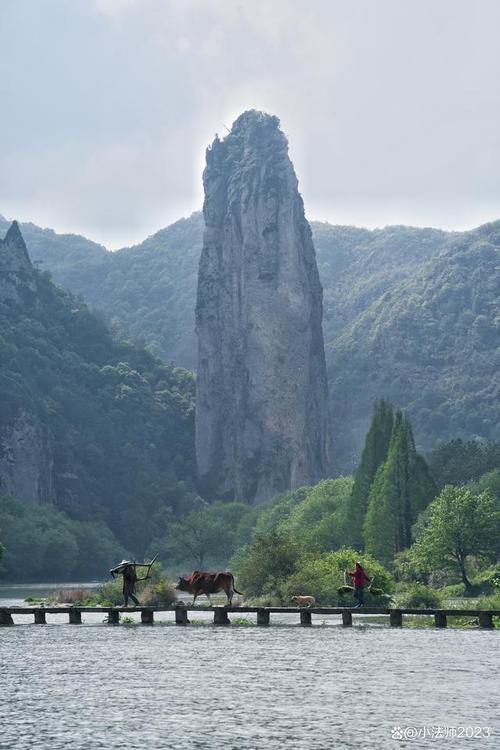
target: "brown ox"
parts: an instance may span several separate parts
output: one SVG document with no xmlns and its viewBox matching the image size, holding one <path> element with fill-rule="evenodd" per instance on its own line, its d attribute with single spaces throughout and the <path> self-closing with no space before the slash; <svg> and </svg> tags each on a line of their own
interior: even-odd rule
<svg viewBox="0 0 500 750">
<path fill-rule="evenodd" d="M 215 573 L 195 571 L 187 578 L 180 577 L 175 589 L 193 594 L 193 604 L 194 606 L 197 596 L 205 594 L 211 607 L 210 594 L 217 593 L 223 590 L 227 597 L 229 606 L 231 606 L 234 593 L 242 594 L 234 588 L 234 577 L 232 573 L 228 572 L 213 572 Z"/>
</svg>

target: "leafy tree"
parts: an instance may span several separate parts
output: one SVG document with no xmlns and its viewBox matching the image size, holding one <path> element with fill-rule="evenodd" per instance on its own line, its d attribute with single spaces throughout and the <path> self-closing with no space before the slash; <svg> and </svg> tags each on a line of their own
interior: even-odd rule
<svg viewBox="0 0 500 750">
<path fill-rule="evenodd" d="M 103 522 L 82 522 L 73 520 L 50 504 L 33 506 L 5 497 L 0 497 L 0 514 L 6 548 L 2 560 L 1 574 L 11 580 L 70 580 L 75 577 L 82 579 L 89 579 L 103 576 L 115 562 L 125 556 L 126 552 Z"/>
<path fill-rule="evenodd" d="M 306 499 L 311 487 L 301 487 L 295 490 L 282 493 L 274 498 L 268 506 L 262 506 L 256 524 L 256 533 L 261 534 L 266 534 L 285 525 L 288 521 L 293 510 L 296 506 Z"/>
<path fill-rule="evenodd" d="M 480 494 L 481 492 L 488 491 L 494 498 L 497 510 L 500 510 L 500 469 L 496 469 L 482 475 L 477 481 L 471 482 L 467 485 L 471 490 L 477 494 Z"/>
<path fill-rule="evenodd" d="M 366 437 L 360 464 L 356 472 L 351 495 L 346 507 L 345 530 L 347 543 L 356 548 L 361 548 L 363 544 L 363 524 L 367 509 L 370 495 L 370 490 L 378 469 L 387 457 L 394 421 L 393 409 L 387 401 L 381 399 L 375 403 L 370 427 Z"/>
<path fill-rule="evenodd" d="M 468 487 L 447 485 L 419 519 L 416 532 L 416 541 L 411 550 L 411 555 L 419 566 L 431 572 L 441 567 L 454 569 L 459 572 L 467 592 L 471 593 L 472 585 L 467 574 L 467 561 L 472 556 L 492 561 L 497 556 L 500 546 L 499 540 L 500 530 L 500 514 L 490 493 L 486 491 L 475 495 Z"/>
<path fill-rule="evenodd" d="M 474 440 L 464 441 L 458 438 L 451 441 L 442 443 L 429 453 L 427 457 L 429 467 L 439 489 L 448 484 L 459 484 L 477 480 L 484 474 L 496 469 L 500 469 L 500 443 L 489 443 L 483 440 Z"/>
<path fill-rule="evenodd" d="M 297 563 L 304 549 L 300 544 L 281 531 L 273 530 L 269 532 L 257 534 L 254 543 L 240 550 L 231 560 L 231 565 L 237 570 L 239 586 L 246 596 L 257 596 L 276 595 L 280 596 L 287 579 L 295 572 Z"/>
<path fill-rule="evenodd" d="M 398 410 L 395 417 L 393 431 L 386 461 L 380 466 L 370 491 L 370 498 L 363 531 L 367 551 L 386 564 L 391 564 L 395 554 L 411 545 L 411 530 L 419 514 L 428 504 L 437 491 L 424 460 L 416 451 L 410 423 L 407 416 Z"/>
<path fill-rule="evenodd" d="M 209 505 L 204 505 L 193 510 L 184 517 L 171 523 L 164 539 L 156 543 L 165 562 L 189 564 L 202 569 L 207 562 L 225 564 L 238 545 L 244 543 L 241 534 L 245 534 L 247 516 L 252 516 L 252 511 L 246 504 L 234 502 L 228 503 L 219 501 Z"/>
<path fill-rule="evenodd" d="M 353 481 L 351 477 L 341 477 L 322 481 L 307 490 L 305 497 L 293 507 L 287 519 L 282 522 L 279 527 L 286 530 L 288 534 L 310 550 L 326 551 L 339 548 L 343 545 L 345 536 L 343 526 L 345 505 L 348 501 L 352 491 Z"/>
</svg>

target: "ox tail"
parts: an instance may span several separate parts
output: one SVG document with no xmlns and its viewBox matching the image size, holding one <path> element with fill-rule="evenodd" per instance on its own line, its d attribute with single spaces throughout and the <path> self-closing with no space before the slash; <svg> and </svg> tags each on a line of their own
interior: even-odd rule
<svg viewBox="0 0 500 750">
<path fill-rule="evenodd" d="M 243 596 L 243 593 L 238 591 L 235 587 L 234 582 L 234 577 L 231 573 L 232 584 L 233 592 L 241 596 Z"/>
</svg>

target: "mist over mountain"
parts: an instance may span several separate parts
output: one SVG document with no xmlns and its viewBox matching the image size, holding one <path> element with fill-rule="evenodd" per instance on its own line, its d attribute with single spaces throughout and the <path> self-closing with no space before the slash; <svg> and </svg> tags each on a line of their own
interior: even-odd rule
<svg viewBox="0 0 500 750">
<path fill-rule="evenodd" d="M 500 222 L 494 222 L 465 233 L 397 226 L 371 230 L 311 222 L 324 298 L 323 324 L 333 423 L 334 457 L 338 471 L 351 471 L 356 465 L 375 397 L 384 396 L 410 412 L 418 447 L 430 451 L 439 441 L 456 437 L 500 440 L 500 316 Z M 157 232 L 139 245 L 112 252 L 77 235 L 58 235 L 30 224 L 21 225 L 33 260 L 42 261 L 42 268 L 50 271 L 55 282 L 82 296 L 90 305 L 102 311 L 124 333 L 147 343 L 155 354 L 174 364 L 193 369 L 197 366 L 194 318 L 198 264 L 202 246 L 203 221 L 200 212 Z M 0 231 L 9 225 L 5 220 L 0 220 Z"/>
</svg>

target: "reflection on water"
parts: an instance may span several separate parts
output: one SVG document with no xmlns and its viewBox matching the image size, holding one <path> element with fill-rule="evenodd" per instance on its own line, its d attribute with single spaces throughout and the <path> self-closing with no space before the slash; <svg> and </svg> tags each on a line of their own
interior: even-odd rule
<svg viewBox="0 0 500 750">
<path fill-rule="evenodd" d="M 344 630 L 335 617 L 324 627 L 319 616 L 314 627 L 306 630 L 285 617 L 281 625 L 213 627 L 204 614 L 205 625 L 111 626 L 100 624 L 101 615 L 87 616 L 82 626 L 64 624 L 67 616 L 53 615 L 61 624 L 42 626 L 20 624 L 0 629 L 0 684 L 2 688 L 0 747 L 15 750 L 93 750 L 97 748 L 128 750 L 187 749 L 282 750 L 286 747 L 325 750 L 340 748 L 384 749 L 394 747 L 420 748 L 433 747 L 466 748 L 499 747 L 500 726 L 500 632 L 396 628 L 359 626 Z M 498 734 L 490 740 L 414 740 L 404 743 L 390 739 L 393 726 L 462 725 L 491 726 Z"/>
</svg>

